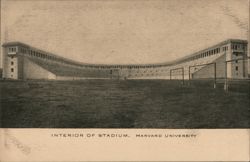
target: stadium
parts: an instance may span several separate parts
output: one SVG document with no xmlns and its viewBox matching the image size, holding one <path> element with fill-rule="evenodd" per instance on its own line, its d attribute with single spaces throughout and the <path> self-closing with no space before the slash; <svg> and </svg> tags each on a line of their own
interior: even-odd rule
<svg viewBox="0 0 250 162">
<path fill-rule="evenodd" d="M 249 107 L 250 103 L 249 96 L 249 90 L 247 44 L 246 40 L 230 39 L 173 61 L 154 64 L 134 64 L 122 65 L 92 64 L 79 62 L 18 42 L 10 42 L 3 44 L 3 78 L 0 82 L 1 95 L 0 99 L 1 111 L 1 127 L 8 128 L 175 128 L 249 128 Z"/>
<path fill-rule="evenodd" d="M 61 57 L 55 54 L 18 42 L 11 42 L 3 44 L 4 49 L 3 62 L 3 78 L 24 80 L 31 79 L 66 80 L 91 79 L 169 79 L 167 80 L 176 79 L 188 80 L 186 79 L 216 78 L 245 79 L 248 77 L 247 46 L 247 40 L 229 39 L 213 46 L 176 60 L 171 62 L 161 63 L 156 64 L 118 65 L 91 64 L 79 62 Z"/>
</svg>

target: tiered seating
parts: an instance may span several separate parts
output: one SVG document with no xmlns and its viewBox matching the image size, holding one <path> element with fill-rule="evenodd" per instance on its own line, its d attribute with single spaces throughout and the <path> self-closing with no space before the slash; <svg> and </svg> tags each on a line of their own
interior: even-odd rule
<svg viewBox="0 0 250 162">
<path fill-rule="evenodd" d="M 207 76 L 211 76 L 211 78 L 214 74 L 214 66 L 212 65 L 206 65 L 202 66 L 198 66 L 192 69 L 194 70 L 190 72 L 192 73 L 191 74 L 197 75 L 196 76 L 195 78 L 203 78 Z M 205 60 L 202 60 L 204 61 L 199 64 L 201 64 L 216 63 L 217 69 L 217 73 L 219 69 L 218 67 L 222 66 L 221 65 L 221 63 L 224 64 L 224 62 L 218 62 L 218 60 L 222 58 L 223 54 L 221 54 L 216 57 L 212 57 Z M 197 73 L 200 73 L 203 69 L 202 76 L 199 74 Z M 206 69 L 211 69 L 209 70 L 203 71 Z M 217 76 L 218 78 L 218 73 Z"/>
<path fill-rule="evenodd" d="M 53 73 L 58 76 L 78 77 L 95 78 L 110 78 L 110 70 L 108 69 L 102 69 L 92 68 L 80 67 L 68 66 L 64 64 L 55 62 L 56 61 L 50 61 L 37 58 L 30 58 L 30 60 L 31 60 L 40 66 L 49 71 Z"/>
<path fill-rule="evenodd" d="M 128 71 L 128 78 L 161 78 L 170 77 L 170 70 L 174 71 L 172 71 L 171 75 L 172 79 L 181 79 L 183 74 L 182 73 L 182 69 L 177 70 L 173 70 L 174 69 L 179 68 L 184 68 L 184 78 L 187 79 L 189 78 L 189 67 L 191 66 L 195 66 L 195 67 L 190 68 L 190 74 L 194 74 L 202 69 L 208 65 L 202 65 L 202 64 L 206 64 L 214 62 L 215 60 L 221 56 L 222 56 L 222 52 L 218 54 L 209 56 L 210 57 L 199 58 L 201 59 L 192 60 L 173 65 L 164 67 L 144 68 L 127 69 Z M 98 68 L 98 66 L 94 66 L 90 67 L 78 65 L 68 64 L 51 60 L 34 57 L 28 57 L 29 59 L 45 69 L 53 73 L 58 76 L 67 77 L 93 78 L 110 78 L 119 77 L 119 68 L 118 70 L 111 73 L 111 69 L 107 68 Z M 194 65 L 201 65 L 203 66 L 196 66 Z"/>
<path fill-rule="evenodd" d="M 199 71 L 205 67 L 210 65 L 202 65 L 204 64 L 208 64 L 214 62 L 220 57 L 224 54 L 221 53 L 220 54 L 212 55 L 211 56 L 198 59 L 186 62 L 185 62 L 171 66 L 170 69 L 181 68 L 179 67 L 184 67 L 184 78 L 187 79 L 189 78 L 189 67 L 191 66 L 195 66 L 190 68 L 190 74 L 193 74 Z M 172 71 L 172 75 L 174 79 L 181 79 L 182 76 L 182 72 L 179 70 L 177 70 L 173 72 Z M 202 66 L 197 66 L 197 65 L 201 65 Z"/>
</svg>

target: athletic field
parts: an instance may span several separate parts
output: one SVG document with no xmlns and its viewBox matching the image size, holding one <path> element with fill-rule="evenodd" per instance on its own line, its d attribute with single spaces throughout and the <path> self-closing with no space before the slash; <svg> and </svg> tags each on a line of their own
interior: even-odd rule
<svg viewBox="0 0 250 162">
<path fill-rule="evenodd" d="M 22 128 L 123 128 L 250 128 L 250 88 L 249 81 L 239 81 L 231 83 L 228 92 L 224 92 L 222 81 L 214 90 L 212 81 L 193 81 L 189 86 L 187 81 L 183 86 L 180 81 L 158 80 L 93 80 L 71 81 L 13 81 L 1 80 L 0 85 L 1 127 Z"/>
</svg>

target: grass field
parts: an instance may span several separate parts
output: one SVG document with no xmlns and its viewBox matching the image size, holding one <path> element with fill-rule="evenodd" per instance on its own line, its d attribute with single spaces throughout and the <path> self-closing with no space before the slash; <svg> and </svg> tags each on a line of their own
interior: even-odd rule
<svg viewBox="0 0 250 162">
<path fill-rule="evenodd" d="M 219 84 L 214 90 L 211 81 L 193 81 L 190 86 L 186 85 L 181 85 L 179 81 L 157 80 L 85 80 L 81 81 L 0 81 L 0 85 L 1 127 L 22 128 L 250 128 L 250 87 L 249 82 L 237 82 L 230 85 L 229 93 L 223 90 L 223 84 Z"/>
</svg>

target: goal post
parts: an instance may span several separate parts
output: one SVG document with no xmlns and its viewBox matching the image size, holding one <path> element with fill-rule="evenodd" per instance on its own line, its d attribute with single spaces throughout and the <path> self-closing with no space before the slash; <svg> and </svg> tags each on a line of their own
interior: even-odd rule
<svg viewBox="0 0 250 162">
<path fill-rule="evenodd" d="M 250 60 L 250 57 L 244 57 L 246 58 L 242 57 L 244 58 L 239 58 L 225 61 L 225 73 L 224 86 L 224 90 L 227 92 L 229 88 L 229 86 L 228 79 L 229 79 L 228 75 L 228 71 L 227 67 L 228 63 L 231 63 L 237 61 L 242 61 L 243 67 L 243 77 L 249 78 L 247 77 L 249 76 L 244 76 L 249 74 L 249 71 L 248 73 L 244 72 L 249 70 L 245 68 L 248 68 L 249 65 L 247 64 L 249 60 Z M 246 63 L 247 65 L 247 67 L 245 67 L 245 65 Z"/>
<path fill-rule="evenodd" d="M 217 69 L 216 64 L 216 62 L 212 62 L 212 63 L 201 64 L 197 65 L 193 65 L 189 66 L 189 71 L 188 69 L 189 75 L 188 74 L 189 78 L 189 85 L 192 77 L 191 76 L 191 68 L 193 68 L 203 66 L 213 65 L 213 69 L 214 69 L 213 73 L 214 73 L 213 77 L 214 79 L 214 83 L 213 87 L 216 88 L 217 77 L 216 70 L 217 72 L 216 67 Z"/>
<path fill-rule="evenodd" d="M 175 71 L 181 71 L 181 78 L 183 86 L 184 84 L 184 67 L 180 67 L 178 68 L 170 69 L 170 80 L 174 79 L 172 78 L 173 74 L 171 74 Z"/>
</svg>

